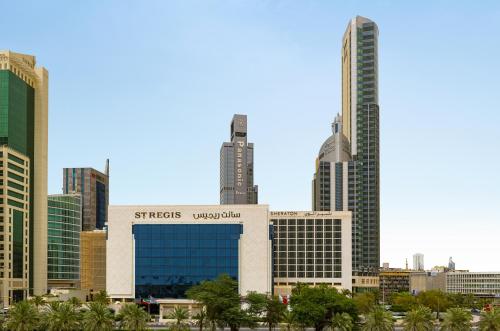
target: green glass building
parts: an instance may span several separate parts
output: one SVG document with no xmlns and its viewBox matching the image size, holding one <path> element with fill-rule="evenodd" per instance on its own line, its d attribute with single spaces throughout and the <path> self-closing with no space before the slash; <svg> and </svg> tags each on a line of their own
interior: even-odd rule
<svg viewBox="0 0 500 331">
<path fill-rule="evenodd" d="M 52 195 L 48 196 L 48 245 L 47 276 L 49 288 L 79 288 L 80 278 L 80 237 L 82 217 L 82 211 L 81 196 L 78 194 L 65 194 L 63 195 Z"/>
<path fill-rule="evenodd" d="M 25 181 L 29 186 L 26 199 L 28 223 L 23 235 L 27 235 L 28 269 L 24 275 L 28 280 L 28 284 L 24 288 L 23 298 L 28 294 L 45 294 L 47 289 L 47 164 L 48 128 L 48 71 L 42 67 L 36 67 L 36 57 L 7 51 L 0 51 L 0 146 L 8 147 L 12 154 L 18 153 L 27 160 L 29 178 Z M 10 174 L 4 171 L 4 184 Z M 16 300 L 20 298 L 16 296 Z"/>
</svg>

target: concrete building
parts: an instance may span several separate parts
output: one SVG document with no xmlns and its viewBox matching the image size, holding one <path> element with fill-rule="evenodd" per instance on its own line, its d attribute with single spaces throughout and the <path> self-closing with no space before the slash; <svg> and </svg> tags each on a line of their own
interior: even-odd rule
<svg viewBox="0 0 500 331">
<path fill-rule="evenodd" d="M 80 193 L 82 197 L 82 231 L 92 231 L 96 229 L 103 229 L 107 221 L 107 210 L 109 202 L 109 163 L 107 160 L 105 173 L 100 172 L 92 168 L 63 168 L 63 194 L 76 193 Z"/>
<path fill-rule="evenodd" d="M 439 290 L 444 292 L 446 289 L 446 273 L 444 272 L 430 271 L 432 272 L 422 271 L 416 272 L 411 272 L 410 277 L 410 292 L 415 295 L 423 291 L 435 290 Z"/>
<path fill-rule="evenodd" d="M 424 255 L 420 253 L 417 253 L 413 255 L 413 270 L 420 271 L 426 270 L 424 268 Z"/>
<path fill-rule="evenodd" d="M 83 290 L 87 290 L 91 293 L 106 290 L 106 242 L 107 234 L 105 230 L 96 230 L 92 231 L 84 231 L 80 233 L 80 261 L 81 287 Z M 120 254 L 113 257 L 116 260 L 120 261 Z"/>
<path fill-rule="evenodd" d="M 344 34 L 342 46 L 342 115 L 337 116 L 333 125 L 333 133 L 322 146 L 318 155 L 313 183 L 313 209 L 319 211 L 351 211 L 353 220 L 352 239 L 354 291 L 376 290 L 379 286 L 377 278 L 380 264 L 380 203 L 379 156 L 379 117 L 378 94 L 378 29 L 376 23 L 366 18 L 358 16 L 350 21 Z"/>
<path fill-rule="evenodd" d="M 29 225 L 30 219 L 29 197 L 30 193 L 30 162 L 28 157 L 4 145 L 0 149 L 0 265 L 0 307 L 7 307 L 13 302 L 21 300 L 27 297 L 27 289 L 29 285 L 29 245 L 30 229 Z"/>
<path fill-rule="evenodd" d="M 247 142 L 247 116 L 235 114 L 231 123 L 231 142 L 223 142 L 220 152 L 220 204 L 258 204 L 258 186 L 254 184 L 253 144 Z"/>
<path fill-rule="evenodd" d="M 106 289 L 112 299 L 128 299 L 153 297 L 160 299 L 185 299 L 185 292 L 188 288 L 205 280 L 213 279 L 222 274 L 227 274 L 239 282 L 239 293 L 243 295 L 249 292 L 272 293 L 272 233 L 268 218 L 268 207 L 264 205 L 236 205 L 184 206 L 110 206 L 108 227 Z"/>
<path fill-rule="evenodd" d="M 81 196 L 78 194 L 68 194 L 64 195 L 48 195 L 48 263 L 48 288 L 69 288 L 78 289 L 80 286 L 80 237 L 82 217 L 81 216 Z"/>
<path fill-rule="evenodd" d="M 382 269 L 379 274 L 379 285 L 380 293 L 383 303 L 388 302 L 393 294 L 403 292 L 410 292 L 410 281 L 412 273 L 410 270 L 400 269 Z"/>
<path fill-rule="evenodd" d="M 351 236 L 352 225 L 350 212 L 317 212 L 287 211 L 274 211 L 270 213 L 270 221 L 274 228 L 274 235 L 273 250 L 275 295 L 289 295 L 293 287 L 298 283 L 302 283 L 314 285 L 321 284 L 327 284 L 342 289 L 352 290 L 352 255 Z"/>
<path fill-rule="evenodd" d="M 27 227 L 28 239 L 28 257 L 25 261 L 28 265 L 28 269 L 21 278 L 28 278 L 28 286 L 25 286 L 22 295 L 31 294 L 41 295 L 47 293 L 47 160 L 48 138 L 48 71 L 42 67 L 36 67 L 36 57 L 7 51 L 0 51 L 0 145 L 7 145 L 11 150 L 21 154 L 29 160 L 29 197 L 24 201 L 28 206 L 29 223 Z M 20 292 L 12 296 L 16 300 L 20 298 Z M 25 158 L 17 156 L 25 162 Z M 24 210 L 22 217 L 26 217 Z M 10 217 L 4 213 L 4 217 Z"/>
<path fill-rule="evenodd" d="M 478 297 L 500 297 L 500 272 L 479 272 L 457 271 L 451 271 L 446 273 L 446 292 L 451 293 L 472 294 Z"/>
</svg>

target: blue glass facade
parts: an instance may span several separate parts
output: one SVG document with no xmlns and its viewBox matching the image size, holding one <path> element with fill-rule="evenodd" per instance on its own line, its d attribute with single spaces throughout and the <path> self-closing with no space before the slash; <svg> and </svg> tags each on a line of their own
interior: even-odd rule
<svg viewBox="0 0 500 331">
<path fill-rule="evenodd" d="M 134 224 L 132 228 L 135 244 L 135 298 L 142 298 L 151 296 L 159 298 L 184 298 L 186 290 L 204 280 L 211 280 L 222 274 L 226 274 L 238 281 L 238 248 L 240 236 L 243 232 L 243 224 Z"/>
<path fill-rule="evenodd" d="M 107 206 L 106 199 L 106 188 L 105 184 L 98 181 L 96 181 L 96 229 L 103 229 L 105 225 L 106 219 L 106 210 Z"/>
</svg>

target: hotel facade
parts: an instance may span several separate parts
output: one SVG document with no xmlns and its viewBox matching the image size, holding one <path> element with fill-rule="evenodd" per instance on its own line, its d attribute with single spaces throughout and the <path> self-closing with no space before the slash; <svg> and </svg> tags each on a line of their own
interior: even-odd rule
<svg viewBox="0 0 500 331">
<path fill-rule="evenodd" d="M 106 288 L 110 298 L 128 300 L 152 297 L 186 300 L 186 290 L 204 280 L 214 279 L 221 274 L 226 274 L 238 281 L 240 294 L 244 295 L 248 292 L 272 293 L 272 229 L 268 220 L 268 205 L 238 205 L 184 206 L 110 206 L 108 223 Z"/>
<path fill-rule="evenodd" d="M 275 295 L 290 295 L 293 287 L 298 283 L 303 283 L 312 285 L 327 284 L 340 289 L 352 290 L 352 257 L 351 234 L 352 225 L 351 218 L 351 212 L 346 211 L 340 212 L 329 212 L 271 211 L 269 218 L 274 230 L 274 241 L 273 250 Z"/>
</svg>

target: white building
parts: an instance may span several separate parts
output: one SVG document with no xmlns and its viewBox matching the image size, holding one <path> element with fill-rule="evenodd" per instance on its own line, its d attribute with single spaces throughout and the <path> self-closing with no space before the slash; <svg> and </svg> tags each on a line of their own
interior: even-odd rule
<svg viewBox="0 0 500 331">
<path fill-rule="evenodd" d="M 420 253 L 417 253 L 413 255 L 413 270 L 420 271 L 426 270 L 424 268 L 424 255 Z"/>
<path fill-rule="evenodd" d="M 348 211 L 312 211 L 308 212 L 296 211 L 272 211 L 270 215 L 270 220 L 274 227 L 274 274 L 275 294 L 288 295 L 297 283 L 304 283 L 313 285 L 326 284 L 342 289 L 352 290 L 352 214 Z"/>
<path fill-rule="evenodd" d="M 160 299 L 178 299 L 180 303 L 185 300 L 185 291 L 192 286 L 204 280 L 213 279 L 222 274 L 228 274 L 239 282 L 239 293 L 243 295 L 250 291 L 265 293 L 272 293 L 272 244 L 267 205 L 231 205 L 183 206 L 110 206 L 108 224 L 106 290 L 112 299 L 135 299 L 152 297 Z"/>
<path fill-rule="evenodd" d="M 500 297 L 500 272 L 478 272 L 456 271 L 446 273 L 446 292 L 451 293 L 471 294 L 482 297 Z"/>
</svg>

